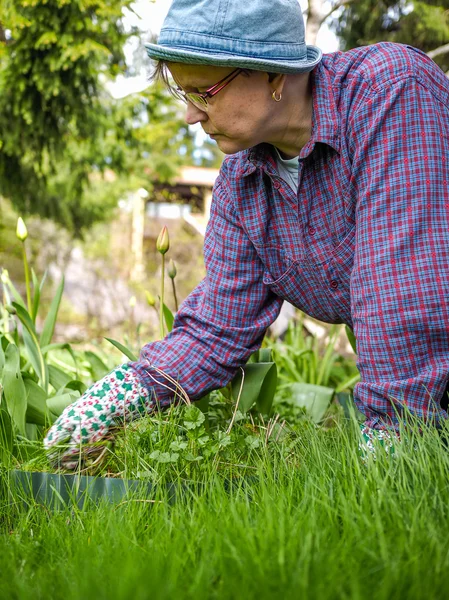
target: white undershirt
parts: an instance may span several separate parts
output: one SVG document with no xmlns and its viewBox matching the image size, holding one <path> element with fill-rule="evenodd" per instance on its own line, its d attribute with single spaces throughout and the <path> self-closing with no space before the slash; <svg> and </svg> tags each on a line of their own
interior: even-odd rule
<svg viewBox="0 0 449 600">
<path fill-rule="evenodd" d="M 298 156 L 291 159 L 286 159 L 282 158 L 277 148 L 273 148 L 275 149 L 275 158 L 277 163 L 278 169 L 280 175 L 292 189 L 296 194 L 298 190 L 298 182 L 299 160 Z"/>
</svg>

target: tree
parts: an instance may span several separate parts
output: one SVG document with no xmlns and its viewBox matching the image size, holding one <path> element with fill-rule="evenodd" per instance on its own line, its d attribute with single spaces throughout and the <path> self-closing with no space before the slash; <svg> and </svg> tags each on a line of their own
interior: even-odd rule
<svg viewBox="0 0 449 600">
<path fill-rule="evenodd" d="M 336 24 L 336 31 L 343 49 L 349 49 L 357 46 L 366 45 L 382 41 L 390 41 L 413 45 L 428 53 L 445 71 L 449 71 L 449 0 L 429 0 L 425 2 L 417 0 L 412 2 L 405 0 L 358 0 L 346 4 Z"/>
<path fill-rule="evenodd" d="M 305 34 L 307 43 L 312 45 L 316 44 L 316 39 L 322 24 L 327 20 L 336 12 L 352 1 L 350 0 L 335 0 L 328 2 L 325 0 L 307 0 L 307 9 L 304 11 L 307 17 Z"/>
<path fill-rule="evenodd" d="M 127 37 L 122 24 L 122 8 L 130 4 L 131 0 L 14 0 L 0 0 L 1 29 L 0 44 L 0 194 L 10 198 L 21 211 L 34 212 L 54 217 L 71 227 L 70 214 L 80 197 L 88 179 L 90 167 L 86 157 L 93 152 L 104 132 L 106 113 L 102 100 L 104 89 L 99 79 L 115 75 L 126 68 L 122 47 Z M 60 181 L 63 170 L 70 174 L 66 185 L 59 189 L 57 199 L 53 195 L 58 185 L 52 180 Z"/>
<path fill-rule="evenodd" d="M 116 101 L 105 91 L 108 79 L 127 71 L 122 47 L 128 37 L 139 32 L 124 32 L 123 9 L 131 6 L 131 0 L 0 0 L 0 194 L 10 199 L 21 213 L 35 213 L 61 223 L 77 235 L 95 222 L 103 219 L 115 206 L 120 195 L 128 186 L 149 187 L 152 176 L 164 181 L 173 176 L 181 160 L 181 151 L 187 156 L 191 151 L 191 142 L 176 104 L 159 84 L 151 85 L 147 91 Z M 118 176 L 109 184 L 100 176 L 106 169 L 115 171 Z"/>
</svg>

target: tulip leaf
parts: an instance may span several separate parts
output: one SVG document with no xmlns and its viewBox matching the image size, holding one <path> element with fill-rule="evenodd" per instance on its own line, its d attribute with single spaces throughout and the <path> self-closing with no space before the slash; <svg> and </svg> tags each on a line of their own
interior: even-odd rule
<svg viewBox="0 0 449 600">
<path fill-rule="evenodd" d="M 73 390 L 78 391 L 81 395 L 86 391 L 87 387 L 82 381 L 78 380 L 70 380 L 65 386 L 66 391 Z"/>
<path fill-rule="evenodd" d="M 109 338 L 104 338 L 108 341 L 113 345 L 132 361 L 134 362 L 138 361 L 138 357 L 137 357 L 127 348 L 124 345 L 117 341 L 113 340 Z"/>
<path fill-rule="evenodd" d="M 43 347 L 49 345 L 53 336 L 56 321 L 59 310 L 62 295 L 64 287 L 64 277 L 62 277 L 61 281 L 58 287 L 51 303 L 49 311 L 45 320 L 43 328 L 40 339 L 40 345 Z"/>
<path fill-rule="evenodd" d="M 287 402 L 298 407 L 304 408 L 306 412 L 316 424 L 321 421 L 333 398 L 335 389 L 319 385 L 303 383 L 295 383 L 290 386 L 291 394 Z"/>
<path fill-rule="evenodd" d="M 168 332 L 171 332 L 173 328 L 174 320 L 174 316 L 170 309 L 167 307 L 165 303 L 163 305 L 163 314 L 167 329 Z"/>
<path fill-rule="evenodd" d="M 55 366 L 50 364 L 48 367 L 49 373 L 49 381 L 52 387 L 57 391 L 64 387 L 71 380 L 71 376 L 70 376 L 59 368 Z"/>
<path fill-rule="evenodd" d="M 12 452 L 13 448 L 14 434 L 12 422 L 7 406 L 6 399 L 0 385 L 0 458 L 2 463 L 7 463 L 7 455 Z"/>
<path fill-rule="evenodd" d="M 5 364 L 3 370 L 2 382 L 7 405 L 10 416 L 13 423 L 21 435 L 26 436 L 25 420 L 27 401 L 27 396 L 25 387 L 20 370 L 20 356 L 18 347 L 14 344 L 9 344 L 5 353 Z"/>
<path fill-rule="evenodd" d="M 8 278 L 7 284 L 6 284 L 11 291 L 17 303 L 21 305 L 25 310 L 27 308 L 26 307 L 25 303 L 17 289 L 15 287 L 11 280 Z"/>
<path fill-rule="evenodd" d="M 37 441 L 39 438 L 39 432 L 38 425 L 34 423 L 26 423 L 26 436 L 28 440 L 33 441 Z"/>
<path fill-rule="evenodd" d="M 31 269 L 31 273 L 32 277 L 34 291 L 33 300 L 32 312 L 31 316 L 33 323 L 35 323 L 40 302 L 40 293 L 41 289 L 36 275 L 34 269 Z"/>
<path fill-rule="evenodd" d="M 98 380 L 104 377 L 110 370 L 99 356 L 95 353 L 91 351 L 85 351 L 84 354 L 89 363 L 91 373 L 94 379 Z"/>
<path fill-rule="evenodd" d="M 75 391 L 70 391 L 70 392 L 59 394 L 47 399 L 47 405 L 52 414 L 56 417 L 60 416 L 64 409 L 75 401 L 79 398 L 79 392 Z"/>
<path fill-rule="evenodd" d="M 2 372 L 5 362 L 5 355 L 2 343 L 0 343 L 0 382 L 1 380 L 1 376 Z M 3 342 L 3 338 L 4 337 L 0 338 L 1 342 Z"/>
<path fill-rule="evenodd" d="M 26 422 L 42 426 L 47 426 L 53 422 L 54 418 L 53 418 L 47 405 L 47 393 L 35 382 L 29 378 L 25 378 L 24 383 L 27 393 Z"/>
<path fill-rule="evenodd" d="M 29 314 L 26 309 L 25 309 L 15 302 L 11 303 L 17 312 L 17 316 L 24 326 L 23 333 L 23 338 L 29 357 L 31 363 L 45 390 L 47 390 L 48 382 L 48 368 L 45 362 L 42 354 L 34 325 Z"/>
<path fill-rule="evenodd" d="M 275 363 L 270 362 L 266 363 L 248 363 L 243 368 L 244 373 L 240 370 L 231 382 L 232 394 L 235 401 L 240 397 L 239 402 L 239 409 L 243 412 L 249 411 L 253 405 L 257 403 L 259 411 L 265 414 L 269 413 L 276 388 L 277 380 L 277 372 Z M 243 385 L 241 380 L 244 374 Z"/>
<path fill-rule="evenodd" d="M 348 338 L 348 340 L 355 354 L 357 354 L 356 342 L 356 338 L 353 331 L 350 327 L 346 325 L 345 328 L 346 333 Z"/>
</svg>

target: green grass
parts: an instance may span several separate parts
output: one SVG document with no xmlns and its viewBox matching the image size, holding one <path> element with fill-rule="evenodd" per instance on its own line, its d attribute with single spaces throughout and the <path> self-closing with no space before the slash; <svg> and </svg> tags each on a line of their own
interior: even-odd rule
<svg viewBox="0 0 449 600">
<path fill-rule="evenodd" d="M 396 599 L 446 598 L 449 587 L 449 537 L 446 532 L 449 515 L 449 454 L 436 431 L 404 435 L 393 459 L 382 453 L 364 465 L 357 452 L 357 430 L 343 421 L 328 431 L 304 421 L 275 440 L 274 434 L 267 439 L 263 429 L 251 434 L 260 441 L 258 448 L 245 441 L 249 428 L 242 420 L 231 433 L 232 443 L 218 452 L 251 467 L 252 478 L 243 485 L 230 486 L 225 483 L 246 471 L 241 467 L 224 470 L 217 467 L 217 453 L 190 464 L 185 455 L 169 465 L 148 457 L 161 442 L 153 433 L 164 424 L 147 423 L 147 428 L 131 434 L 126 475 L 146 463 L 160 491 L 143 503 L 136 498 L 120 504 L 52 512 L 37 504 L 27 509 L 3 487 L 0 512 L 0 598 L 45 598 L 84 599 L 205 598 L 309 598 L 313 599 L 342 598 Z M 161 484 L 177 475 L 179 481 L 195 480 L 204 483 L 200 491 L 187 491 L 184 499 L 170 504 Z M 201 453 L 198 439 L 186 438 L 192 452 Z M 165 435 L 179 437 L 179 430 Z M 175 427 L 170 418 L 164 426 Z M 122 461 L 125 452 L 118 450 Z"/>
</svg>

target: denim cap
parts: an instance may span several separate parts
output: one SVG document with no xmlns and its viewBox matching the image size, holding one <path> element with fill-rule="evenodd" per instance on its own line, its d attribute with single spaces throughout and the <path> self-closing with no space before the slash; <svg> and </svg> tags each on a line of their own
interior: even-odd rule
<svg viewBox="0 0 449 600">
<path fill-rule="evenodd" d="M 163 24 L 157 44 L 149 43 L 145 45 L 149 56 L 153 59 L 179 63 L 247 68 L 256 70 L 290 74 L 311 71 L 321 60 L 322 52 L 319 48 L 305 44 L 304 20 L 298 0 L 174 0 Z"/>
</svg>

